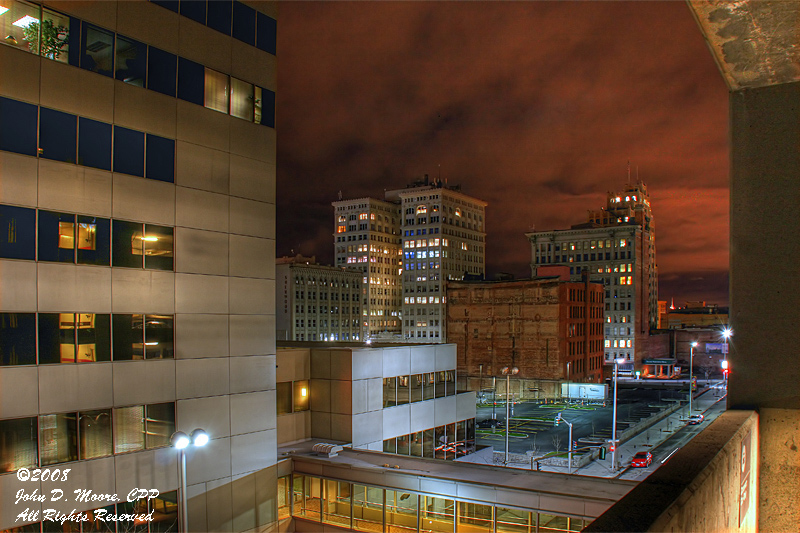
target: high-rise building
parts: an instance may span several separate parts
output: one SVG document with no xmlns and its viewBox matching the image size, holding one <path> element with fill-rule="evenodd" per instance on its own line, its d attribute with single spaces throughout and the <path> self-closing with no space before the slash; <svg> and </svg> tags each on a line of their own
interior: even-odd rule
<svg viewBox="0 0 800 533">
<path fill-rule="evenodd" d="M 362 274 L 360 270 L 328 266 L 317 264 L 314 257 L 299 256 L 278 258 L 276 262 L 276 340 L 315 341 L 356 341 L 361 339 L 362 301 Z"/>
<path fill-rule="evenodd" d="M 463 194 L 458 186 L 449 187 L 439 180 L 430 181 L 428 175 L 402 189 L 385 191 L 385 200 L 363 198 L 333 202 L 336 266 L 359 266 L 364 274 L 364 338 L 391 337 L 408 342 L 445 342 L 445 284 L 447 280 L 462 280 L 465 275 L 480 277 L 485 273 L 485 202 Z"/>
<path fill-rule="evenodd" d="M 334 202 L 335 254 L 336 266 L 360 269 L 363 274 L 362 299 L 362 339 L 380 336 L 398 336 L 401 331 L 400 311 L 401 285 L 401 249 L 399 217 L 397 206 L 389 202 L 368 198 Z"/>
<path fill-rule="evenodd" d="M 590 212 L 587 222 L 573 226 L 569 229 L 526 233 L 532 247 L 531 267 L 534 276 L 540 265 L 569 265 L 572 280 L 579 280 L 583 271 L 589 272 L 590 280 L 605 284 L 605 304 L 604 357 L 605 364 L 611 365 L 617 358 L 626 360 L 620 367 L 622 373 L 632 372 L 635 362 L 641 364 L 649 331 L 656 328 L 658 319 L 657 272 L 655 253 L 655 227 L 646 185 L 640 181 L 624 188 L 621 192 L 608 194 L 606 207 Z"/>
<path fill-rule="evenodd" d="M 0 494 L 61 491 L 69 497 L 43 503 L 5 498 L 0 503 L 0 530 L 22 528 L 39 532 L 44 510 L 90 512 L 90 516 L 154 512 L 157 519 L 135 524 L 136 531 L 240 531 L 272 528 L 276 521 L 275 337 L 274 332 L 276 4 L 264 2 L 31 2 L 5 0 L 0 7 L 0 334 Z M 177 430 L 189 433 L 202 427 L 211 438 L 203 449 L 187 449 L 189 524 L 177 524 L 178 455 L 169 438 Z M 61 470 L 59 480 L 19 481 L 15 471 L 48 467 Z M 89 528 L 133 530 L 134 522 L 90 522 Z M 125 501 L 132 489 L 157 490 L 158 499 Z M 72 497 L 76 490 L 119 496 L 120 501 Z M 71 530 L 82 527 L 73 521 L 62 526 Z M 43 530 L 63 527 L 50 521 Z"/>
</svg>

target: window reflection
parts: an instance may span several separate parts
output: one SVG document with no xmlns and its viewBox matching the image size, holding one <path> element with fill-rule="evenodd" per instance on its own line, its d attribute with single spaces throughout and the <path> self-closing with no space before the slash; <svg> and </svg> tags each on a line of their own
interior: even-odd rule
<svg viewBox="0 0 800 533">
<path fill-rule="evenodd" d="M 140 42 L 118 35 L 117 40 L 115 78 L 129 84 L 140 87 L 145 87 L 145 83 L 147 60 L 147 46 Z"/>
<path fill-rule="evenodd" d="M 79 413 L 80 453 L 80 459 L 90 459 L 100 457 L 108 456 L 113 453 L 112 438 L 111 409 L 103 409 L 105 410 L 87 411 Z"/>
<path fill-rule="evenodd" d="M 0 467 L 0 473 L 11 472 L 23 468 L 36 467 L 38 460 L 38 444 L 37 421 L 36 417 L 0 420 Z"/>
<path fill-rule="evenodd" d="M 114 43 L 114 33 L 89 24 L 84 22 L 82 29 L 82 44 L 80 64 L 81 68 L 107 76 L 111 77 L 113 73 Z"/>
<path fill-rule="evenodd" d="M 0 365 L 6 366 L 11 365 L 21 365 L 36 364 L 36 322 L 35 313 L 0 313 Z"/>
<path fill-rule="evenodd" d="M 44 415 L 39 417 L 40 433 L 41 466 L 77 460 L 78 456 L 77 447 L 77 415 L 73 413 Z"/>
</svg>

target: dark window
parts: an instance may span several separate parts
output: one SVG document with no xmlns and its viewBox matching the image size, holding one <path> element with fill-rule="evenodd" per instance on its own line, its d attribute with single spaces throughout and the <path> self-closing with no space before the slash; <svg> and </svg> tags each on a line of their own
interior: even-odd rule
<svg viewBox="0 0 800 533">
<path fill-rule="evenodd" d="M 39 364 L 109 361 L 111 357 L 110 315 L 106 314 L 68 313 L 39 313 Z"/>
<path fill-rule="evenodd" d="M 0 420 L 0 457 L 0 473 L 12 472 L 19 469 L 36 467 L 38 463 L 38 440 L 37 417 L 29 417 L 16 419 Z"/>
<path fill-rule="evenodd" d="M 151 46 L 149 48 L 148 75 L 147 84 L 148 88 L 166 95 L 175 97 L 176 93 L 177 67 L 177 56 L 168 52 L 163 51 Z"/>
<path fill-rule="evenodd" d="M 112 128 L 110 124 L 105 123 L 82 117 L 79 120 L 78 164 L 90 167 L 111 171 L 112 133 Z"/>
<path fill-rule="evenodd" d="M 0 150 L 18 153 L 33 156 L 37 155 L 37 136 L 38 108 L 34 105 L 0 97 Z"/>
<path fill-rule="evenodd" d="M 113 77 L 114 41 L 114 33 L 83 22 L 82 28 L 82 38 L 81 57 L 80 64 L 81 68 L 104 75 L 104 76 Z"/>
<path fill-rule="evenodd" d="M 145 315 L 144 326 L 144 350 L 146 359 L 165 359 L 174 357 L 173 327 L 174 319 L 172 316 L 164 315 Z"/>
<path fill-rule="evenodd" d="M 276 20 L 260 12 L 257 15 L 257 39 L 256 46 L 260 49 L 274 55 L 276 54 L 276 37 L 277 25 Z"/>
<path fill-rule="evenodd" d="M 75 263 L 75 215 L 39 210 L 38 239 L 38 260 L 43 261 L 49 261 Z"/>
<path fill-rule="evenodd" d="M 146 139 L 147 144 L 146 155 L 146 178 L 173 183 L 174 177 L 175 141 L 154 135 L 147 134 Z"/>
<path fill-rule="evenodd" d="M 145 87 L 145 83 L 147 68 L 147 45 L 137 41 L 118 35 L 117 40 L 115 76 L 118 80 L 140 87 Z"/>
<path fill-rule="evenodd" d="M 256 10 L 237 1 L 233 1 L 233 37 L 246 43 L 254 46 L 256 41 L 255 37 L 256 23 Z"/>
<path fill-rule="evenodd" d="M 0 362 L 3 366 L 36 364 L 36 324 L 35 313 L 0 313 Z"/>
<path fill-rule="evenodd" d="M 206 24 L 206 0 L 195 0 L 193 1 L 183 1 L 180 5 L 180 14 L 203 25 Z"/>
<path fill-rule="evenodd" d="M 179 8 L 179 0 L 150 0 L 155 4 L 170 10 L 177 13 Z M 193 2 L 184 2 L 187 3 L 195 3 Z"/>
<path fill-rule="evenodd" d="M 140 314 L 136 315 L 118 314 L 112 315 L 113 325 L 113 359 L 116 361 L 124 360 L 143 359 L 144 325 L 144 316 Z"/>
<path fill-rule="evenodd" d="M 119 267 L 143 268 L 143 263 L 144 241 L 142 240 L 143 234 L 143 227 L 141 223 L 128 222 L 124 221 L 114 220 L 112 223 L 112 266 Z"/>
<path fill-rule="evenodd" d="M 178 61 L 178 98 L 200 105 L 204 105 L 204 73 L 205 69 L 203 65 L 186 59 L 181 57 Z"/>
<path fill-rule="evenodd" d="M 262 114 L 261 123 L 267 126 L 274 128 L 275 126 L 275 93 L 270 90 L 262 88 L 261 90 L 262 96 L 262 100 L 261 104 Z"/>
<path fill-rule="evenodd" d="M 232 4 L 232 0 L 212 0 L 208 2 L 207 21 L 207 26 L 230 36 L 231 32 Z"/>
<path fill-rule="evenodd" d="M 156 404 L 145 406 L 146 418 L 146 440 L 145 444 L 148 449 L 157 447 L 168 446 L 170 438 L 175 430 L 175 402 Z"/>
<path fill-rule="evenodd" d="M 144 176 L 144 133 L 117 126 L 114 126 L 114 146 L 113 150 L 114 156 L 114 171 L 142 177 Z"/>
<path fill-rule="evenodd" d="M 77 218 L 78 222 L 77 227 L 77 260 L 78 264 L 110 265 L 110 222 L 108 219 L 79 215 Z"/>
<path fill-rule="evenodd" d="M 173 270 L 173 228 L 151 225 L 146 225 L 144 235 L 141 239 L 144 245 L 145 269 L 169 270 Z"/>
<path fill-rule="evenodd" d="M 0 205 L 0 257 L 6 258 L 35 260 L 35 210 L 26 208 L 4 205 Z"/>
<path fill-rule="evenodd" d="M 68 64 L 78 67 L 80 65 L 81 51 L 81 22 L 79 18 L 69 17 L 70 33 L 68 51 Z"/>
<path fill-rule="evenodd" d="M 78 460 L 77 445 L 78 441 L 77 428 L 77 413 L 72 413 L 44 415 L 39 416 L 41 462 L 42 466 Z"/>
</svg>

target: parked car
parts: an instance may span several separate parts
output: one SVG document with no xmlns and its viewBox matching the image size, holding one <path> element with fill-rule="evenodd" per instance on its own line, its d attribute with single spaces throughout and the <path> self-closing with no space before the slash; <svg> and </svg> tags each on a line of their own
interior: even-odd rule
<svg viewBox="0 0 800 533">
<path fill-rule="evenodd" d="M 635 454 L 632 459 L 631 464 L 632 467 L 647 467 L 652 463 L 653 457 L 651 453 L 644 451 L 640 451 Z"/>
<path fill-rule="evenodd" d="M 492 419 L 485 419 L 477 423 L 477 427 L 487 429 L 496 428 L 501 426 L 500 420 Z"/>
<path fill-rule="evenodd" d="M 689 416 L 687 420 L 688 424 L 694 425 L 699 424 L 704 420 L 704 415 L 702 414 L 695 414 L 690 416 Z"/>
</svg>

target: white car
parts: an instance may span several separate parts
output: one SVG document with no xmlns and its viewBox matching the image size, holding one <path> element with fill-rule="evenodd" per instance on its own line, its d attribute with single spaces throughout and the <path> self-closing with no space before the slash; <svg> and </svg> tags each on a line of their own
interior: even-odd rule
<svg viewBox="0 0 800 533">
<path fill-rule="evenodd" d="M 688 417 L 687 422 L 689 424 L 693 425 L 700 424 L 704 419 L 704 415 L 702 414 L 696 414 Z"/>
</svg>

